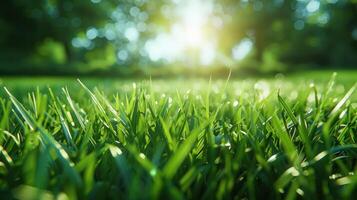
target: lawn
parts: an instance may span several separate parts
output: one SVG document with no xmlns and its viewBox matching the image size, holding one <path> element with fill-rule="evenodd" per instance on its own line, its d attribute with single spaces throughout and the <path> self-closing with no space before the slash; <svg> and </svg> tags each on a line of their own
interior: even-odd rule
<svg viewBox="0 0 357 200">
<path fill-rule="evenodd" d="M 273 78 L 215 79 L 126 80 L 86 78 L 79 80 L 72 78 L 34 78 L 28 77 L 16 78 L 2 78 L 0 85 L 7 88 L 0 91 L 0 192 L 1 198 L 35 199 L 217 199 L 350 199 L 357 195 L 357 96 L 355 90 L 357 73 L 352 71 L 340 71 L 336 77 L 330 71 L 320 72 L 308 72 L 286 76 L 279 75 Z"/>
</svg>

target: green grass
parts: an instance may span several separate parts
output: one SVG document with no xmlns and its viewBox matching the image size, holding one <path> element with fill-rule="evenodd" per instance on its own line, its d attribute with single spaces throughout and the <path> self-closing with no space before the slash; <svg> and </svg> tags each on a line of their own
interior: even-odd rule
<svg viewBox="0 0 357 200">
<path fill-rule="evenodd" d="M 348 78 L 328 78 L 330 74 L 319 78 L 294 76 L 285 78 L 233 80 L 157 80 L 129 81 L 86 79 L 77 82 L 71 78 L 65 79 L 2 78 L 2 85 L 7 88 L 1 91 L 0 104 L 0 194 L 2 198 L 37 199 L 175 199 L 350 199 L 357 195 L 357 99 L 353 74 Z"/>
</svg>

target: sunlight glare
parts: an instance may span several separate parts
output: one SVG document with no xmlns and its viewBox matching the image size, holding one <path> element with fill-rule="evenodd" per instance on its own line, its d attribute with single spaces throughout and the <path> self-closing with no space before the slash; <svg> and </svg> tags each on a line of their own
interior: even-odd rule
<svg viewBox="0 0 357 200">
<path fill-rule="evenodd" d="M 245 58 L 250 52 L 253 46 L 253 42 L 248 38 L 246 38 L 244 39 L 234 47 L 233 46 L 232 52 L 233 58 L 236 60 L 241 60 Z"/>
<path fill-rule="evenodd" d="M 205 38 L 204 31 L 203 31 L 207 22 L 207 18 L 208 18 L 212 11 L 211 4 L 204 3 L 203 1 L 199 0 L 193 0 L 195 1 L 190 1 L 185 4 L 179 11 L 180 20 L 179 22 L 180 24 L 181 22 L 184 33 L 183 37 L 184 36 L 186 38 L 185 42 L 186 42 L 188 46 L 195 47 L 199 47 L 205 43 L 206 42 Z"/>
<path fill-rule="evenodd" d="M 208 65 L 214 62 L 216 45 L 215 42 L 215 38 L 210 37 L 209 26 L 208 28 L 209 22 L 212 17 L 213 9 L 214 6 L 211 0 L 183 0 L 179 1 L 175 1 L 175 7 L 171 12 L 173 16 L 174 20 L 169 28 L 169 32 L 161 32 L 155 37 L 146 42 L 145 48 L 148 55 L 151 60 L 156 61 L 163 59 L 167 61 L 173 61 L 181 59 L 187 59 L 190 50 L 194 50 L 198 52 L 198 58 L 192 58 L 199 60 L 200 63 L 204 65 Z"/>
</svg>

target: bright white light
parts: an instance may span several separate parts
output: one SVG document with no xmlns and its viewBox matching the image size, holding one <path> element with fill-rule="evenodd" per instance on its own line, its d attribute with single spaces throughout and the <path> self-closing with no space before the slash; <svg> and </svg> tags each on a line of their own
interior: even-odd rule
<svg viewBox="0 0 357 200">
<path fill-rule="evenodd" d="M 200 47 L 205 41 L 205 37 L 204 30 L 206 23 L 207 25 L 207 20 L 212 12 L 213 7 L 211 3 L 206 3 L 202 0 L 192 0 L 190 1 L 186 1 L 184 5 L 179 9 L 178 13 L 180 17 L 179 24 L 183 25 L 182 26 L 187 45 L 194 47 Z"/>
<path fill-rule="evenodd" d="M 216 28 L 222 28 L 224 23 L 223 24 L 223 20 L 219 17 L 215 17 L 214 19 L 213 17 L 213 24 L 215 27 Z"/>
<path fill-rule="evenodd" d="M 320 6 L 320 2 L 316 0 L 313 0 L 309 2 L 306 7 L 307 11 L 311 13 L 318 11 L 318 10 Z"/>
<path fill-rule="evenodd" d="M 203 48 L 202 48 L 200 56 L 200 61 L 202 65 L 208 65 L 212 64 L 214 60 L 216 55 L 216 51 L 214 46 L 211 44 L 212 45 L 207 45 Z"/>
<path fill-rule="evenodd" d="M 177 4 L 175 9 L 171 10 L 167 7 L 162 8 L 163 12 L 171 18 L 176 19 L 174 23 L 171 26 L 168 32 L 160 34 L 146 43 L 145 48 L 147 54 L 152 61 L 165 60 L 169 61 L 186 60 L 191 55 L 190 50 L 194 50 L 198 53 L 197 61 L 204 65 L 208 65 L 214 61 L 216 48 L 215 39 L 211 37 L 207 33 L 209 21 L 212 18 L 213 4 L 211 0 L 178 0 L 173 3 Z M 220 21 L 217 21 L 217 26 L 221 26 Z"/>
<path fill-rule="evenodd" d="M 188 45 L 192 46 L 193 47 L 198 47 L 202 44 L 204 40 L 203 39 L 203 35 L 201 31 L 201 29 L 197 28 L 192 27 L 194 26 L 188 26 L 190 27 L 186 27 L 186 34 L 188 37 L 187 36 L 187 41 Z"/>
<path fill-rule="evenodd" d="M 153 61 L 157 61 L 161 59 L 165 59 L 168 61 L 174 61 L 178 55 L 182 52 L 183 52 L 183 48 L 182 43 L 179 42 L 179 38 L 176 38 L 172 35 L 163 33 L 159 35 L 154 39 L 150 40 L 145 44 L 145 48 L 149 56 L 149 58 Z"/>
<path fill-rule="evenodd" d="M 130 42 L 134 42 L 138 40 L 139 36 L 139 34 L 138 30 L 134 27 L 130 27 L 126 29 L 125 32 L 125 36 Z"/>
<path fill-rule="evenodd" d="M 239 61 L 246 57 L 250 52 L 253 46 L 253 42 L 249 39 L 247 38 L 245 39 L 244 39 L 232 49 L 232 54 L 234 59 Z"/>
</svg>

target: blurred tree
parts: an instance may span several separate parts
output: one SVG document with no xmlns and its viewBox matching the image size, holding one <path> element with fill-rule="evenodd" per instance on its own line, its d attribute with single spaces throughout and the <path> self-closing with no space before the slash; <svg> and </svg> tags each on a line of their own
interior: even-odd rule
<svg viewBox="0 0 357 200">
<path fill-rule="evenodd" d="M 105 24 L 108 19 L 108 14 L 112 10 L 114 1 L 107 0 L 105 1 L 96 0 L 88 1 L 61 0 L 5 0 L 0 8 L 0 22 L 2 29 L 0 33 L 0 44 L 2 48 L 7 50 L 12 49 L 18 52 L 31 53 L 42 42 L 46 39 L 50 38 L 61 43 L 64 47 L 67 61 L 69 62 L 73 60 L 73 51 L 71 43 L 73 38 L 81 31 L 85 31 L 88 27 L 95 26 L 101 26 Z"/>
<path fill-rule="evenodd" d="M 81 61 L 91 65 L 111 66 L 115 63 L 124 66 L 148 66 L 163 60 L 154 58 L 159 54 L 164 54 L 171 49 L 162 50 L 154 48 L 153 57 L 148 50 L 148 41 L 154 41 L 165 33 L 172 32 L 177 21 L 176 11 L 180 5 L 196 0 L 167 1 L 161 0 L 156 1 L 142 0 L 94 0 L 86 1 L 64 0 L 4 0 L 0 7 L 0 62 L 8 61 L 29 63 L 52 62 L 59 64 Z M 232 50 L 241 42 L 249 39 L 253 47 L 252 54 L 247 58 L 254 60 L 257 67 L 269 68 L 283 64 L 290 66 L 297 64 L 332 65 L 355 66 L 357 62 L 357 0 L 351 0 L 207 0 L 213 7 L 207 21 L 209 28 L 200 31 L 206 33 L 214 42 L 206 41 L 218 46 L 212 54 L 220 54 L 213 58 L 237 63 L 241 61 L 232 59 Z M 199 54 L 204 51 L 207 45 L 202 44 L 202 48 L 194 51 L 186 51 L 187 58 L 196 51 L 196 61 L 208 56 Z M 184 65 L 190 59 L 182 59 Z M 161 41 L 165 46 L 170 41 Z M 186 34 L 180 37 L 191 37 Z"/>
</svg>

